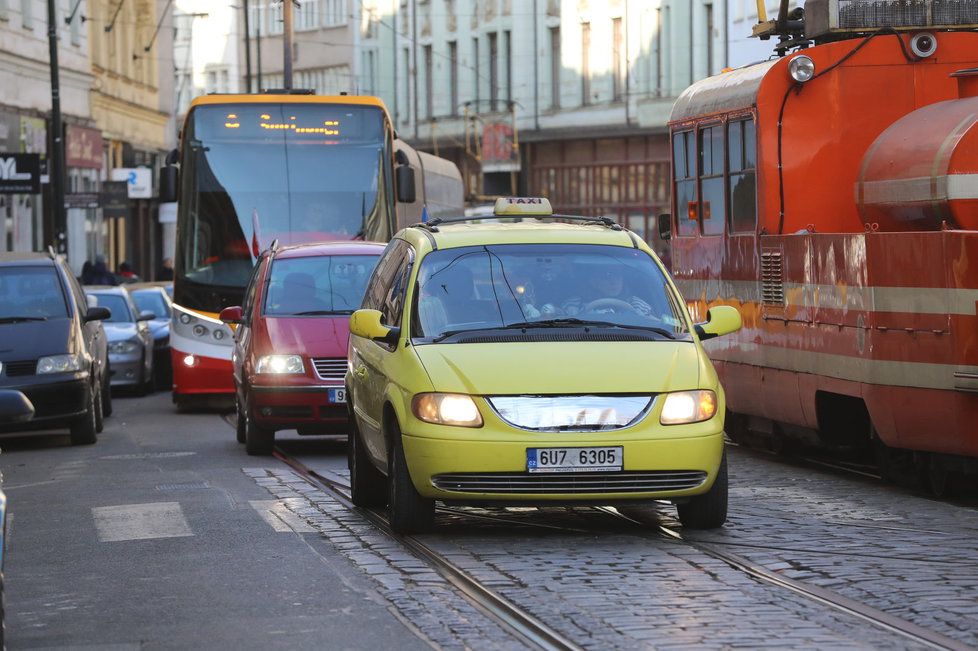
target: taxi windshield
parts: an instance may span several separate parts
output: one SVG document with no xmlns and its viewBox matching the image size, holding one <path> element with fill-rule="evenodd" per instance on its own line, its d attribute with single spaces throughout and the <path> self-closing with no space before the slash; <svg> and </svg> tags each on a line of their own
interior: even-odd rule
<svg viewBox="0 0 978 651">
<path fill-rule="evenodd" d="M 379 257 L 372 255 L 345 255 L 292 258 L 275 260 L 272 266 L 263 314 L 270 316 L 312 316 L 336 314 L 348 314 L 360 307 L 367 284 Z"/>
<path fill-rule="evenodd" d="M 687 332 L 681 312 L 662 272 L 647 253 L 637 249 L 602 245 L 540 244 L 510 244 L 438 250 L 426 256 L 420 267 L 413 319 L 413 335 L 418 338 L 440 341 L 456 334 L 478 330 L 517 329 L 550 327 L 561 328 L 621 328 L 647 331 L 668 339 L 675 339 Z"/>
</svg>

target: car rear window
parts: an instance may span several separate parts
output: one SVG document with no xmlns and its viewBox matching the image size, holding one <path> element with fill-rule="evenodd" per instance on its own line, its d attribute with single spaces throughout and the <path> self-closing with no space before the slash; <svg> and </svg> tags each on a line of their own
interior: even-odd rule
<svg viewBox="0 0 978 651">
<path fill-rule="evenodd" d="M 264 308 L 264 314 L 272 316 L 308 316 L 350 313 L 360 307 L 366 287 L 380 256 L 345 255 L 341 256 L 322 256 L 280 259 L 276 260 L 272 264 Z"/>
<path fill-rule="evenodd" d="M 132 292 L 131 296 L 137 307 L 140 312 L 150 312 L 154 314 L 157 319 L 170 318 L 170 312 L 167 304 L 160 292 L 154 290 L 152 291 L 146 291 Z"/>
<path fill-rule="evenodd" d="M 129 306 L 126 300 L 121 296 L 109 294 L 93 294 L 99 306 L 108 308 L 112 313 L 111 318 L 104 320 L 108 322 L 133 322 L 133 318 L 130 312 Z"/>
<path fill-rule="evenodd" d="M 0 267 L 0 319 L 33 318 L 55 318 L 68 316 L 68 309 L 62 285 L 54 267 Z"/>
</svg>

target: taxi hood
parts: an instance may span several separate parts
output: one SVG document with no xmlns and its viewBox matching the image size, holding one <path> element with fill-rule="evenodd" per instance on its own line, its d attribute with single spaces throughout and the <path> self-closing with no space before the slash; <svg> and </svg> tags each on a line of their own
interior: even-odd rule
<svg viewBox="0 0 978 651">
<path fill-rule="evenodd" d="M 585 394 L 650 393 L 698 388 L 701 365 L 697 345 L 688 341 L 651 341 L 647 342 L 562 342 L 462 343 L 417 345 L 415 349 L 431 380 L 435 391 L 464 393 L 476 395 L 515 395 L 538 394 L 560 395 Z"/>
</svg>

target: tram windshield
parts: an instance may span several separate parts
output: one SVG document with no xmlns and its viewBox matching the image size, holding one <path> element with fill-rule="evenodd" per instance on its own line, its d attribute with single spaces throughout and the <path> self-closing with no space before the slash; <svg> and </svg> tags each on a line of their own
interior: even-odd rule
<svg viewBox="0 0 978 651">
<path fill-rule="evenodd" d="M 257 254 L 277 239 L 282 245 L 312 241 L 364 239 L 385 241 L 391 237 L 392 209 L 390 146 L 382 111 L 375 107 L 310 103 L 201 105 L 193 109 L 183 136 L 178 253 L 176 257 L 177 303 L 197 310 L 214 311 L 239 300 L 251 274 Z"/>
</svg>

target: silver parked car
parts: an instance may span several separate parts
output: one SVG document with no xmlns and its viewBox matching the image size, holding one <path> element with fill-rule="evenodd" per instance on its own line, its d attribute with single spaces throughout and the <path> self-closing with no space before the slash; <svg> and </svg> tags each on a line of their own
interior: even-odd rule
<svg viewBox="0 0 978 651">
<path fill-rule="evenodd" d="M 85 288 L 87 295 L 94 299 L 99 307 L 106 307 L 112 312 L 111 317 L 103 321 L 108 344 L 108 351 L 110 374 L 110 383 L 112 387 L 133 387 L 142 395 L 153 390 L 154 384 L 154 342 L 153 335 L 148 324 L 156 315 L 151 312 L 139 312 L 129 293 L 121 287 L 90 287 Z"/>
<path fill-rule="evenodd" d="M 157 388 L 168 387 L 172 383 L 171 374 L 170 331 L 171 307 L 172 303 L 164 285 L 157 283 L 137 283 L 124 286 L 131 296 L 140 312 L 150 312 L 154 314 L 155 318 L 147 322 L 154 339 L 154 363 Z"/>
</svg>

